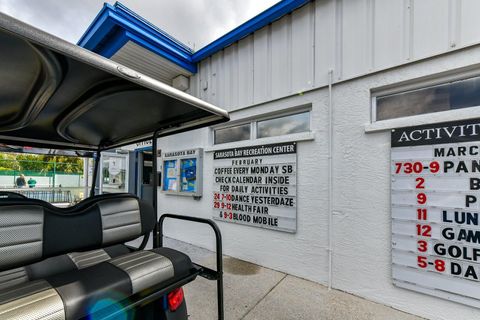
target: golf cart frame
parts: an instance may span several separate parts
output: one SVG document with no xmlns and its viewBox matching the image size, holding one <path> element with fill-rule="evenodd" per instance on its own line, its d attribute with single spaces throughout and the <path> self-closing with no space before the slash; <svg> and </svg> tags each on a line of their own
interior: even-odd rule
<svg viewBox="0 0 480 320">
<path fill-rule="evenodd" d="M 8 49 L 0 53 L 0 57 L 5 63 L 5 69 L 0 71 L 0 76 L 9 76 L 7 80 L 0 77 L 0 88 L 14 93 L 8 103 L 15 106 L 14 110 L 3 106 L 0 91 L 0 142 L 11 145 L 74 150 L 80 155 L 95 154 L 93 176 L 90 196 L 94 197 L 101 159 L 101 152 L 151 139 L 153 143 L 153 173 L 158 172 L 158 138 L 227 121 L 229 117 L 226 111 L 84 49 L 69 43 L 0 13 L 0 43 Z M 121 302 L 121 308 L 109 313 L 94 313 L 87 316 L 97 319 L 112 319 L 120 314 L 162 299 L 174 289 L 179 288 L 200 276 L 217 282 L 218 320 L 224 320 L 222 244 L 221 231 L 212 220 L 173 214 L 163 214 L 158 220 L 153 231 L 153 248 L 163 248 L 164 220 L 169 219 L 205 224 L 212 228 L 216 241 L 216 271 L 194 263 L 188 275 L 168 285 L 149 288 L 148 292 L 140 292 Z M 159 177 L 153 174 L 153 210 L 158 216 L 158 196 L 156 192 Z M 150 237 L 146 234 L 137 250 L 144 250 Z M 21 88 L 33 88 L 31 92 L 22 93 Z"/>
</svg>

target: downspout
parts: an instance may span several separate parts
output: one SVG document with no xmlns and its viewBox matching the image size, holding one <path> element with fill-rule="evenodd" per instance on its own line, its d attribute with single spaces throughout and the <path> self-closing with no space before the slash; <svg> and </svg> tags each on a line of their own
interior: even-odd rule
<svg viewBox="0 0 480 320">
<path fill-rule="evenodd" d="M 333 194 L 334 196 L 333 187 L 333 137 L 334 133 L 333 128 L 334 123 L 333 110 L 332 84 L 333 82 L 333 70 L 331 69 L 328 73 L 328 92 L 329 96 L 328 105 L 329 124 L 328 141 L 328 147 L 329 145 L 328 154 L 328 194 L 328 239 L 328 264 L 329 262 L 328 271 L 328 290 L 332 290 L 333 266 Z"/>
</svg>

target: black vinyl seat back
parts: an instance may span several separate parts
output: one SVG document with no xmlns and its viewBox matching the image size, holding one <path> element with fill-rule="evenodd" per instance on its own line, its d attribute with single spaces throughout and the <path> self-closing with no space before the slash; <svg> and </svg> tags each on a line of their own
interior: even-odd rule
<svg viewBox="0 0 480 320">
<path fill-rule="evenodd" d="M 27 197 L 21 194 L 16 192 L 6 191 L 0 191 L 0 200 L 5 199 L 27 199 Z"/>
<path fill-rule="evenodd" d="M 27 199 L 3 199 L 0 203 L 0 271 L 29 264 L 50 257 L 72 252 L 98 249 L 113 245 L 127 242 L 147 234 L 153 230 L 156 219 L 154 211 L 150 204 L 132 195 L 122 194 L 118 195 L 100 196 L 91 199 L 87 199 L 73 207 L 65 209 L 57 208 L 42 201 Z"/>
<path fill-rule="evenodd" d="M 66 207 L 60 208 L 44 200 L 30 198 L 21 193 L 9 191 L 0 191 L 0 201 L 7 200 L 11 200 L 28 199 L 28 204 L 32 204 L 36 203 L 41 206 L 48 208 L 54 211 L 61 210 L 61 214 L 75 213 L 82 210 L 91 205 L 101 200 L 104 200 L 112 198 L 116 199 L 124 197 L 130 198 L 135 196 L 129 193 L 116 193 L 96 195 L 87 198 L 73 205 Z M 23 202 L 14 202 L 13 204 L 23 204 Z"/>
</svg>

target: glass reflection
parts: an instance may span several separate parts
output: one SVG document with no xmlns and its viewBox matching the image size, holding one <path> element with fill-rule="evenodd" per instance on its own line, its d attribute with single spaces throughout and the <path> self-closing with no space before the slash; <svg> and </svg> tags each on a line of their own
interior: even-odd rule
<svg viewBox="0 0 480 320">
<path fill-rule="evenodd" d="M 250 123 L 227 128 L 222 129 L 218 129 L 214 131 L 214 143 L 217 144 L 232 142 L 237 141 L 241 141 L 250 139 Z"/>
<path fill-rule="evenodd" d="M 304 113 L 297 114 L 261 121 L 257 122 L 257 137 L 260 138 L 276 136 L 285 135 L 309 131 L 310 115 L 309 111 Z"/>
<path fill-rule="evenodd" d="M 376 121 L 437 112 L 464 108 L 480 106 L 480 77 L 472 78 L 420 89 L 386 96 L 378 97 L 376 101 Z"/>
</svg>

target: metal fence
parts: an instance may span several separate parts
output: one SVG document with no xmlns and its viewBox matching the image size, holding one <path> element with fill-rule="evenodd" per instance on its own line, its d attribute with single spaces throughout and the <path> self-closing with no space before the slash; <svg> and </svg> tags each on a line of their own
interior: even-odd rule
<svg viewBox="0 0 480 320">
<path fill-rule="evenodd" d="M 14 189 L 2 189 L 2 191 L 9 191 L 18 193 L 23 195 L 28 198 L 42 200 L 51 203 L 72 203 L 74 199 L 70 190 L 59 190 L 48 188 L 26 189 L 16 188 Z"/>
<path fill-rule="evenodd" d="M 8 159 L 0 158 L 0 191 L 6 191 L 15 192 L 23 195 L 28 198 L 41 200 L 55 204 L 69 204 L 74 203 L 84 198 L 84 187 L 83 166 L 72 162 L 57 162 L 57 158 L 51 159 L 54 161 L 46 161 L 31 159 L 22 159 L 18 157 Z M 21 175 L 24 183 L 19 183 Z"/>
<path fill-rule="evenodd" d="M 0 159 L 0 188 L 8 188 L 17 187 L 17 178 L 21 175 L 25 176 L 26 180 L 32 179 L 35 180 L 34 186 L 39 187 L 46 187 L 55 188 L 64 186 L 73 187 L 79 187 L 82 183 L 83 167 L 73 163 L 61 163 L 54 161 L 46 162 L 48 161 L 9 159 Z"/>
</svg>

